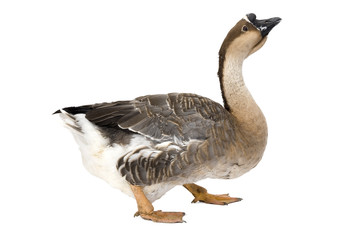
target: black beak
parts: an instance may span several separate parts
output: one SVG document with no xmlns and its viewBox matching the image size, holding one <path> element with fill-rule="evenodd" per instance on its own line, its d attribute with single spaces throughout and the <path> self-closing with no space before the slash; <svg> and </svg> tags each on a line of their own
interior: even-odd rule
<svg viewBox="0 0 361 240">
<path fill-rule="evenodd" d="M 260 30 L 262 37 L 264 37 L 268 35 L 268 34 L 272 29 L 274 27 L 281 21 L 281 18 L 277 17 L 268 19 L 261 20 L 257 20 L 256 17 L 256 15 L 252 13 L 248 14 L 247 13 L 247 17 L 250 22 L 257 28 Z"/>
</svg>

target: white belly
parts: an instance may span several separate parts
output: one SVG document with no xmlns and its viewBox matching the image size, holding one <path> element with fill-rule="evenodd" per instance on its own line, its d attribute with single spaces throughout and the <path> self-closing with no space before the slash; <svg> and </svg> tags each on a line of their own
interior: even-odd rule
<svg viewBox="0 0 361 240">
<path fill-rule="evenodd" d="M 130 151 L 143 146 L 151 146 L 151 142 L 139 135 L 134 135 L 129 144 L 124 146 L 117 144 L 110 145 L 109 140 L 104 138 L 96 126 L 87 120 L 84 114 L 79 114 L 75 116 L 77 122 L 75 122 L 63 113 L 61 116 L 68 125 L 81 151 L 83 164 L 90 173 L 104 180 L 114 187 L 121 190 L 124 193 L 132 197 L 134 197 L 128 182 L 121 176 L 116 167 L 119 158 Z M 144 187 L 143 191 L 148 199 L 152 202 L 158 199 L 177 184 L 169 183 L 161 183 Z M 77 126 L 81 127 L 82 131 L 81 133 L 70 126 Z"/>
<path fill-rule="evenodd" d="M 116 144 L 116 145 L 106 147 L 100 154 L 90 155 L 86 152 L 81 150 L 82 154 L 83 164 L 88 171 L 94 175 L 104 180 L 113 187 L 117 188 L 129 196 L 134 197 L 128 182 L 121 176 L 116 167 L 118 161 L 120 157 L 129 151 L 129 146 L 125 147 Z M 143 190 L 147 198 L 152 202 L 158 199 L 162 196 L 168 191 L 176 185 L 171 184 L 162 183 L 144 187 Z M 132 139 L 131 143 L 135 148 L 140 146 L 138 145 L 133 145 L 138 142 L 136 138 Z"/>
</svg>

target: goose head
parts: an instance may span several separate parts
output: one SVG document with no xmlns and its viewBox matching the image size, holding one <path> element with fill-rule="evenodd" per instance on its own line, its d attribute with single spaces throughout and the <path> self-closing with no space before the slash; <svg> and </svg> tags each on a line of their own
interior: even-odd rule
<svg viewBox="0 0 361 240">
<path fill-rule="evenodd" d="M 221 58 L 226 56 L 226 53 L 233 53 L 237 54 L 239 58 L 243 60 L 261 48 L 267 40 L 267 36 L 274 26 L 275 27 L 282 19 L 277 17 L 261 20 L 257 19 L 256 15 L 252 13 L 248 14 L 242 19 L 230 30 L 225 39 L 220 49 L 219 54 Z"/>
<path fill-rule="evenodd" d="M 248 95 L 243 93 L 237 86 L 244 86 L 244 83 L 242 73 L 242 67 L 244 59 L 245 59 L 253 53 L 260 49 L 266 41 L 269 33 L 282 19 L 277 17 L 262 20 L 258 20 L 255 14 L 251 13 L 248 14 L 235 25 L 229 32 L 224 40 L 219 52 L 219 67 L 218 72 L 224 105 L 227 110 L 231 109 L 230 103 L 234 105 L 233 108 L 239 108 L 238 104 L 233 101 L 235 99 L 240 99 L 241 102 L 245 99 L 241 98 Z"/>
</svg>

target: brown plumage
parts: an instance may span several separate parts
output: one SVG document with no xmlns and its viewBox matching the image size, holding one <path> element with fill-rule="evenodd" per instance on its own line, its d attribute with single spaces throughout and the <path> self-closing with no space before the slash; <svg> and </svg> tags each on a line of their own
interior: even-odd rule
<svg viewBox="0 0 361 240">
<path fill-rule="evenodd" d="M 183 184 L 194 195 L 196 200 L 217 204 L 226 204 L 241 200 L 227 195 L 211 195 L 204 189 L 192 183 L 205 178 L 235 178 L 255 167 L 262 157 L 267 141 L 267 126 L 263 114 L 244 85 L 242 74 L 242 64 L 244 59 L 262 47 L 270 30 L 279 22 L 279 18 L 257 20 L 255 14 L 249 14 L 232 28 L 221 47 L 219 54 L 219 77 L 225 107 L 207 98 L 195 94 L 175 93 L 143 96 L 132 100 L 64 108 L 58 112 L 72 131 L 80 147 L 85 167 L 93 174 L 104 179 L 109 183 L 137 199 L 139 213 L 143 218 L 159 222 L 181 222 L 183 215 L 179 213 L 166 213 L 154 211 L 151 202 L 157 199 L 174 186 Z"/>
</svg>

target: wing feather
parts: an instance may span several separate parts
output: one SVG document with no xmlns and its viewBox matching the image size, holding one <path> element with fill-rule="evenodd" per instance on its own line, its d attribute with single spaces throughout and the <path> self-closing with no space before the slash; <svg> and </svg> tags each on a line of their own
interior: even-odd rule
<svg viewBox="0 0 361 240">
<path fill-rule="evenodd" d="M 115 126 L 133 131 L 151 139 L 160 141 L 171 140 L 175 138 L 183 142 L 193 139 L 199 140 L 206 139 L 212 133 L 211 128 L 215 125 L 222 124 L 221 120 L 227 119 L 229 113 L 219 104 L 207 98 L 195 94 L 175 93 L 169 93 L 171 94 L 151 95 L 143 96 L 131 101 L 121 101 L 94 105 L 92 109 L 86 113 L 86 118 L 95 124 L 106 127 L 113 127 Z"/>
</svg>

